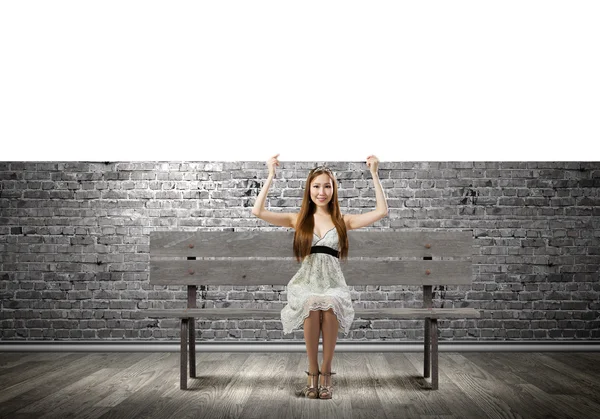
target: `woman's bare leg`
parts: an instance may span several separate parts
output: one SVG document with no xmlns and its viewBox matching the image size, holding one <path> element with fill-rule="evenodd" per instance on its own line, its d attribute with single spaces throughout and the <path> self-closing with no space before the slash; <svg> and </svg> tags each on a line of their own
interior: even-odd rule
<svg viewBox="0 0 600 419">
<path fill-rule="evenodd" d="M 321 367 L 321 373 L 327 373 L 331 372 L 332 361 L 337 340 L 339 324 L 337 318 L 332 309 L 322 312 L 322 318 L 323 318 L 321 327 L 323 335 L 323 361 Z M 328 385 L 330 381 L 328 377 L 322 377 L 321 380 L 322 385 Z"/>
<path fill-rule="evenodd" d="M 309 373 L 314 374 L 318 372 L 318 351 L 319 337 L 321 332 L 320 315 L 320 310 L 312 310 L 304 321 L 304 324 L 303 328 L 309 365 Z"/>
</svg>

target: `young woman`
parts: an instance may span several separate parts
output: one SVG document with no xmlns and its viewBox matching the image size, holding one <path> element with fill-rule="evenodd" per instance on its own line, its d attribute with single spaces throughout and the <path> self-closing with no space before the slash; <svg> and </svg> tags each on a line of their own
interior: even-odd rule
<svg viewBox="0 0 600 419">
<path fill-rule="evenodd" d="M 372 175 L 376 193 L 376 209 L 363 214 L 341 214 L 338 199 L 338 185 L 333 172 L 325 166 L 316 167 L 309 172 L 299 213 L 287 213 L 271 212 L 264 209 L 266 196 L 275 174 L 275 166 L 279 166 L 278 153 L 267 161 L 269 172 L 268 178 L 255 203 L 252 214 L 272 224 L 295 229 L 293 249 L 296 259 L 303 264 L 287 285 L 287 304 L 281 311 L 283 330 L 286 334 L 303 325 L 308 361 L 308 384 L 296 394 L 311 398 L 332 399 L 331 368 L 338 331 L 348 334 L 354 317 L 354 311 L 349 290 L 340 267 L 340 259 L 347 259 L 348 249 L 347 231 L 367 226 L 387 216 L 388 208 L 377 172 L 379 160 L 374 156 L 369 156 L 366 163 Z M 321 333 L 323 345 L 323 360 L 320 371 L 318 365 L 318 346 Z"/>
</svg>

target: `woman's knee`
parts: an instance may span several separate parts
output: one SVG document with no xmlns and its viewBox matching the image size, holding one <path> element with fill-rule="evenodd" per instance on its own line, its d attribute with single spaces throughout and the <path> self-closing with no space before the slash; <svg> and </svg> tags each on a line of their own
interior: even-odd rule
<svg viewBox="0 0 600 419">
<path fill-rule="evenodd" d="M 321 314 L 322 313 L 318 310 L 311 310 L 309 316 L 312 318 L 320 318 Z"/>
<path fill-rule="evenodd" d="M 319 323 L 320 319 L 320 311 L 315 310 L 311 310 L 307 318 L 305 318 L 305 322 L 309 322 L 314 324 Z"/>
<path fill-rule="evenodd" d="M 323 319 L 333 319 L 337 320 L 337 317 L 333 311 L 334 310 L 330 308 L 330 309 L 322 311 L 322 315 Z"/>
</svg>

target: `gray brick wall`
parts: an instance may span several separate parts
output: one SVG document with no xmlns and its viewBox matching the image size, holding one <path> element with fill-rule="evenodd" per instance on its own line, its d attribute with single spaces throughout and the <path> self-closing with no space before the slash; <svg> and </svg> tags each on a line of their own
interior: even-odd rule
<svg viewBox="0 0 600 419">
<path fill-rule="evenodd" d="M 69 162 L 0 162 L 0 281 L 2 339 L 171 339 L 179 337 L 178 321 L 147 319 L 143 310 L 149 307 L 184 307 L 187 294 L 182 287 L 148 286 L 149 232 L 158 229 L 234 228 L 238 230 L 274 227 L 251 215 L 251 209 L 268 173 L 264 162 L 185 163 Z M 472 228 L 481 252 L 475 257 L 476 275 L 472 286 L 435 289 L 434 306 L 459 306 L 463 301 L 483 310 L 483 319 L 440 321 L 440 339 L 507 340 L 600 339 L 599 302 L 600 228 L 600 162 L 381 162 L 379 175 L 388 200 L 389 216 L 372 227 L 429 229 Z M 280 321 L 197 321 L 198 340 L 303 340 L 302 330 L 283 336 Z M 371 178 L 363 163 L 330 163 L 340 182 L 339 194 L 343 212 L 365 211 L 375 207 L 375 195 Z M 267 199 L 267 205 L 297 212 L 302 196 L 302 187 L 311 163 L 282 162 Z M 282 308 L 286 302 L 285 287 L 209 287 L 200 292 L 208 306 L 225 306 L 229 302 L 255 300 L 270 308 Z M 355 320 L 348 340 L 422 339 L 422 321 Z M 422 299 L 420 288 L 410 287 L 354 287 L 352 294 L 356 306 L 391 300 L 410 302 Z"/>
</svg>

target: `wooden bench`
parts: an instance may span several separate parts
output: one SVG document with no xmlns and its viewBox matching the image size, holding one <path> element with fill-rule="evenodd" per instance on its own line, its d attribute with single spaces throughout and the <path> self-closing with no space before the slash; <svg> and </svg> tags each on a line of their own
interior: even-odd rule
<svg viewBox="0 0 600 419">
<path fill-rule="evenodd" d="M 180 388 L 186 390 L 188 377 L 188 348 L 189 344 L 190 377 L 196 377 L 195 346 L 195 319 L 209 320 L 222 319 L 280 319 L 281 309 L 255 309 L 256 303 L 233 302 L 229 308 L 197 308 L 197 286 L 202 285 L 212 286 L 225 285 L 246 286 L 269 285 L 287 285 L 300 266 L 293 256 L 293 231 L 198 231 L 194 232 L 175 231 L 171 232 L 152 232 L 150 236 L 150 285 L 187 285 L 187 308 L 175 309 L 150 309 L 145 312 L 149 318 L 181 318 L 181 365 Z M 432 308 L 432 286 L 472 284 L 472 231 L 364 231 L 354 230 L 349 232 L 349 259 L 340 263 L 348 286 L 363 285 L 422 285 L 423 295 L 422 307 L 397 307 L 403 301 L 388 301 L 384 308 L 355 308 L 355 321 L 359 319 L 424 319 L 424 378 L 431 378 L 431 389 L 438 389 L 438 319 L 480 318 L 480 312 L 472 308 Z"/>
</svg>

